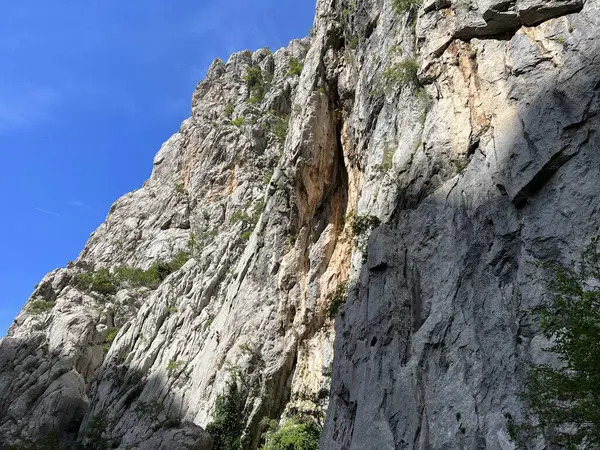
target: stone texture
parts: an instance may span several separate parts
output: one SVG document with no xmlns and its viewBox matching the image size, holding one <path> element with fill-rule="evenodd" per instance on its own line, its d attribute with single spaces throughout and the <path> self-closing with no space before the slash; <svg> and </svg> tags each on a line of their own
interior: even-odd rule
<svg viewBox="0 0 600 450">
<path fill-rule="evenodd" d="M 210 438 L 203 430 L 235 366 L 256 379 L 259 387 L 248 401 L 247 431 L 254 448 L 259 444 L 261 417 L 281 418 L 296 408 L 315 408 L 307 398 L 332 384 L 322 449 L 514 449 L 506 433 L 507 419 L 524 417 L 518 394 L 527 362 L 542 360 L 544 342 L 527 310 L 545 300 L 543 289 L 529 281 L 536 260 L 571 258 L 598 232 L 600 157 L 598 153 L 598 42 L 600 2 L 596 0 L 426 1 L 419 10 L 397 15 L 390 0 L 345 3 L 318 0 L 312 38 L 293 41 L 284 50 L 234 53 L 227 62 L 216 60 L 193 93 L 190 116 L 156 154 L 151 178 L 138 190 L 118 200 L 75 262 L 46 275 L 0 345 L 0 445 L 38 437 L 54 430 L 65 444 L 82 438 L 100 416 L 107 421 L 103 436 L 114 448 L 210 448 Z M 170 260 L 182 250 L 191 253 L 191 259 L 154 289 L 129 287 L 107 296 L 87 294 L 77 287 L 76 275 L 126 264 L 147 270 L 154 262 Z M 259 67 L 269 84 L 257 103 L 244 77 L 249 67 Z M 352 235 L 352 216 L 377 216 L 383 224 L 361 239 Z M 349 299 L 333 324 L 326 311 L 335 292 L 347 283 Z M 418 64 L 417 80 L 393 79 L 408 58 Z M 288 73 L 291 57 L 304 62 L 301 76 Z M 52 309 L 34 316 L 28 308 L 41 300 Z M 253 352 L 263 360 L 258 370 L 252 362 Z M 106 337 L 119 331 L 107 352 Z"/>
<path fill-rule="evenodd" d="M 358 94 L 349 117 L 375 124 L 369 146 L 356 152 L 367 160 L 365 174 L 381 160 L 384 143 L 393 142 L 393 163 L 381 182 L 380 169 L 362 186 L 358 209 L 387 219 L 370 237 L 366 264 L 355 260 L 350 274 L 353 282 L 345 309 L 337 318 L 332 394 L 322 449 L 515 449 L 506 432 L 507 418 L 524 418 L 519 396 L 527 361 L 537 360 L 544 345 L 527 310 L 544 301 L 543 290 L 527 277 L 535 270 L 534 261 L 553 259 L 569 260 L 598 232 L 599 143 L 593 131 L 598 128 L 598 45 L 591 42 L 598 31 L 597 2 L 587 2 L 581 13 L 560 17 L 582 3 L 513 2 L 507 10 L 527 26 L 554 17 L 532 29 L 510 25 L 483 33 L 452 11 L 432 9 L 417 19 L 416 30 L 422 55 L 420 77 L 426 91 L 434 98 L 421 124 L 415 117 L 415 100 L 404 97 L 407 87 L 374 111 Z M 384 48 L 391 34 L 398 37 L 405 23 L 396 17 L 398 33 L 390 33 L 381 16 L 377 28 L 369 38 L 368 48 Z M 448 29 L 449 40 L 435 52 L 429 52 L 438 29 Z M 478 11 L 500 2 L 480 2 Z M 404 44 L 404 53 L 412 54 L 411 42 Z M 462 17 L 477 17 L 471 9 Z M 351 145 L 361 146 L 360 134 Z M 532 443 L 532 448 L 543 448 L 543 443 Z M 535 9 L 541 13 L 535 18 L 529 15 Z"/>
</svg>

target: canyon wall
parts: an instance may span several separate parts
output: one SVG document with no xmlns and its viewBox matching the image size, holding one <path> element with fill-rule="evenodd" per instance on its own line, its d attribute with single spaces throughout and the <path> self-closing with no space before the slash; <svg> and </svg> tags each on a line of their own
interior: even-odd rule
<svg viewBox="0 0 600 450">
<path fill-rule="evenodd" d="M 543 287 L 531 281 L 538 261 L 571 259 L 598 232 L 600 204 L 598 118 L 600 2 L 593 0 L 426 0 L 421 6 L 400 0 L 318 1 L 312 35 L 273 53 L 266 49 L 233 54 L 226 63 L 216 59 L 192 96 L 191 116 L 157 153 L 151 177 L 142 188 L 119 199 L 76 260 L 44 277 L 0 344 L 0 446 L 56 433 L 61 443 L 84 441 L 101 425 L 101 436 L 114 448 L 210 448 L 210 438 L 203 428 L 210 422 L 217 398 L 238 373 L 254 383 L 246 408 L 246 441 L 253 449 L 259 444 L 263 417 L 278 419 L 294 411 L 327 409 L 321 449 L 515 449 L 507 434 L 507 421 L 525 418 L 519 395 L 527 363 L 544 360 L 545 341 L 530 310 L 546 299 Z M 325 389 L 331 389 L 327 407 L 314 399 Z M 161 274 L 149 284 L 142 274 Z M 126 273 L 117 284 L 110 274 Z"/>
</svg>

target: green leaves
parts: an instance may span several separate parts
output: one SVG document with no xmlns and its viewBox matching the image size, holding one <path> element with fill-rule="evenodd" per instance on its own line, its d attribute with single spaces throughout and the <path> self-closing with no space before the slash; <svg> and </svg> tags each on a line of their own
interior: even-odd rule
<svg viewBox="0 0 600 450">
<path fill-rule="evenodd" d="M 37 299 L 32 301 L 28 303 L 27 310 L 28 313 L 35 316 L 43 314 L 52 310 L 55 304 L 55 302 L 42 299 Z"/>
<path fill-rule="evenodd" d="M 393 7 L 395 11 L 399 14 L 403 14 L 407 12 L 412 10 L 413 8 L 417 8 L 421 6 L 423 0 L 393 0 Z"/>
<path fill-rule="evenodd" d="M 37 440 L 33 441 L 27 441 L 20 444 L 8 445 L 3 447 L 4 450 L 55 450 L 59 448 L 58 438 L 55 433 L 51 433 L 46 436 Z"/>
<path fill-rule="evenodd" d="M 231 117 L 235 109 L 235 107 L 233 103 L 230 102 L 226 104 L 224 112 L 227 117 Z"/>
<path fill-rule="evenodd" d="M 245 121 L 244 117 L 239 117 L 230 121 L 230 124 L 235 126 L 239 128 L 240 127 L 243 125 L 244 125 Z"/>
<path fill-rule="evenodd" d="M 287 75 L 292 75 L 292 76 L 296 75 L 299 76 L 302 72 L 304 65 L 296 58 L 291 57 L 289 65 L 289 71 L 288 69 Z"/>
<path fill-rule="evenodd" d="M 390 65 L 383 73 L 383 81 L 386 88 L 392 88 L 396 86 L 405 87 L 403 86 L 411 85 L 418 86 L 418 73 L 419 65 L 417 60 L 409 58 L 401 62 Z"/>
<path fill-rule="evenodd" d="M 542 333 L 554 343 L 546 350 L 555 354 L 561 363 L 557 366 L 539 365 L 530 368 L 524 396 L 529 406 L 529 413 L 535 418 L 534 424 L 511 425 L 511 436 L 523 449 L 536 436 L 543 435 L 550 443 L 570 449 L 581 448 L 600 450 L 600 237 L 596 237 L 584 251 L 578 264 L 567 266 L 554 263 L 544 263 L 537 266 L 549 276 L 541 280 L 552 295 L 552 300 L 538 311 Z"/>
<path fill-rule="evenodd" d="M 246 390 L 241 388 L 236 377 L 234 377 L 228 384 L 224 394 L 218 395 L 212 420 L 206 427 L 206 431 L 210 434 L 213 440 L 213 450 L 242 450 L 242 436 L 245 429 L 246 417 L 244 413 L 247 396 Z"/>
<path fill-rule="evenodd" d="M 246 72 L 243 78 L 248 88 L 250 94 L 247 101 L 251 104 L 256 104 L 262 102 L 263 99 L 269 88 L 270 80 L 268 77 L 264 76 L 260 68 L 261 67 L 249 67 Z"/>
<path fill-rule="evenodd" d="M 314 422 L 310 421 L 305 422 L 296 420 L 292 420 L 287 422 L 281 427 L 274 431 L 267 433 L 266 443 L 261 450 L 318 450 L 321 430 Z"/>
<path fill-rule="evenodd" d="M 85 292 L 106 295 L 114 295 L 119 289 L 140 287 L 144 286 L 155 290 L 165 278 L 172 273 L 180 269 L 191 258 L 188 252 L 179 252 L 170 262 L 158 261 L 154 263 L 149 269 L 145 270 L 128 266 L 117 266 L 111 271 L 106 268 L 102 268 L 90 273 L 80 274 L 76 277 L 75 282 L 76 286 Z"/>
<path fill-rule="evenodd" d="M 328 309 L 327 308 L 328 317 L 333 320 L 337 316 L 338 312 L 342 309 L 345 304 L 347 299 L 348 291 L 347 283 L 344 283 L 337 286 L 336 290 L 328 298 L 329 302 Z"/>
<path fill-rule="evenodd" d="M 354 221 L 352 223 L 352 230 L 355 237 L 361 237 L 370 232 L 381 224 L 380 218 L 370 215 L 360 215 L 355 217 Z"/>
</svg>

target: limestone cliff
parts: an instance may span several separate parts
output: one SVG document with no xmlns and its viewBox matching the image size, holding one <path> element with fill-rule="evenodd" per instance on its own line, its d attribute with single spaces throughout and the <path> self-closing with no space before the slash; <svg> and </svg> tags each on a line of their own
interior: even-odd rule
<svg viewBox="0 0 600 450">
<path fill-rule="evenodd" d="M 527 310 L 545 300 L 543 290 L 528 279 L 538 260 L 570 258 L 598 231 L 600 206 L 598 120 L 600 0 L 426 0 L 421 6 L 409 0 L 319 0 L 312 35 L 272 54 L 268 50 L 234 53 L 227 63 L 216 60 L 192 96 L 192 115 L 156 155 L 152 175 L 142 188 L 117 200 L 76 261 L 45 276 L 0 345 L 0 446 L 57 432 L 62 444 L 84 439 L 101 426 L 102 438 L 114 448 L 210 448 L 210 438 L 203 429 L 210 420 L 216 399 L 236 371 L 252 379 L 255 386 L 246 406 L 248 446 L 257 446 L 263 417 L 278 418 L 295 409 L 319 409 L 311 400 L 321 389 L 332 387 L 321 445 L 322 449 L 514 449 L 506 433 L 507 419 L 523 417 L 519 394 L 526 363 L 542 358 L 543 339 Z M 331 304 L 348 298 L 333 322 Z"/>
</svg>

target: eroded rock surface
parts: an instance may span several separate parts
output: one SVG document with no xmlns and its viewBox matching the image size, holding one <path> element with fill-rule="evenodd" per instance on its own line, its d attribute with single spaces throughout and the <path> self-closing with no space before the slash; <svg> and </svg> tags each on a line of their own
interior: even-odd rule
<svg viewBox="0 0 600 450">
<path fill-rule="evenodd" d="M 257 382 L 246 408 L 248 442 L 254 449 L 259 443 L 262 417 L 278 418 L 297 409 L 316 409 L 310 398 L 332 384 L 322 449 L 514 449 L 506 432 L 509 418 L 524 418 L 518 395 L 527 363 L 540 357 L 544 343 L 528 310 L 544 300 L 544 291 L 528 278 L 539 260 L 571 258 L 599 231 L 600 164 L 597 133 L 598 117 L 600 3 L 596 0 L 426 0 L 421 7 L 399 13 L 391 0 L 344 2 L 318 0 L 313 34 L 280 50 L 235 53 L 227 62 L 216 60 L 192 96 L 192 115 L 156 155 L 152 175 L 142 188 L 118 200 L 75 262 L 46 275 L 0 345 L 0 445 L 38 438 L 55 431 L 62 443 L 85 440 L 102 423 L 102 438 L 114 448 L 210 448 L 210 438 L 204 429 L 235 370 Z M 153 269 L 159 262 L 164 273 L 155 284 L 122 283 L 101 293 L 84 287 L 81 277 L 102 269 Z M 334 322 L 329 318 L 330 306 L 347 285 L 347 301 Z M 190 259 L 167 272 L 165 266 L 184 251 Z"/>
</svg>

